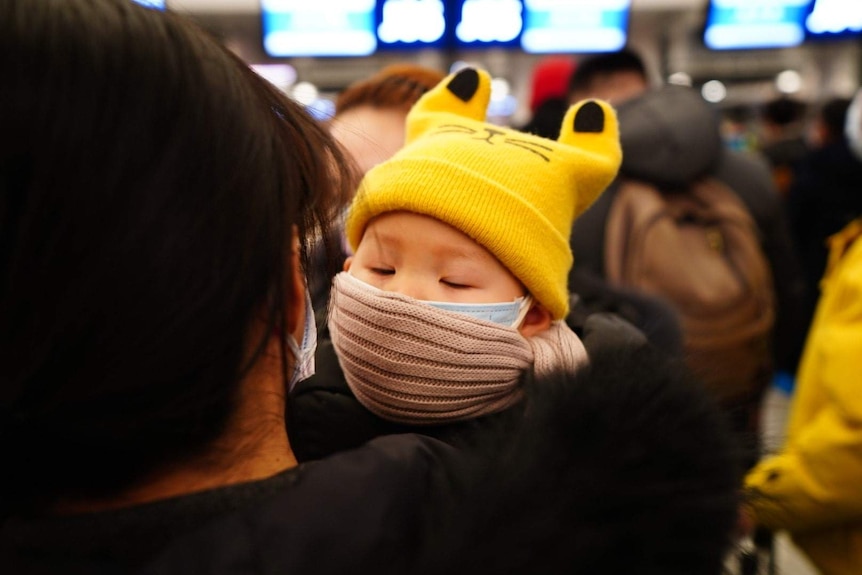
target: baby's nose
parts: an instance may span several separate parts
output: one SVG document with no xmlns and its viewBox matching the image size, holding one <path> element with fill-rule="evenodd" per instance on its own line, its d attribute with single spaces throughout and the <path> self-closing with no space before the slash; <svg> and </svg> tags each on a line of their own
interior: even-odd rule
<svg viewBox="0 0 862 575">
<path fill-rule="evenodd" d="M 421 281 L 416 278 L 408 276 L 403 276 L 399 277 L 400 274 L 395 276 L 395 281 L 390 282 L 389 289 L 397 293 L 420 300 L 429 300 L 429 294 L 424 282 Z"/>
</svg>

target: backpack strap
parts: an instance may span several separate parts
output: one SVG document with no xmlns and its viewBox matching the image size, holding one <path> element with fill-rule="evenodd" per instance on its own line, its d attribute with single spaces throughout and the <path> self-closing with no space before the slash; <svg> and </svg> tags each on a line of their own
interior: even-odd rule
<svg viewBox="0 0 862 575">
<path fill-rule="evenodd" d="M 627 270 L 628 248 L 631 244 L 632 231 L 643 226 L 644 222 L 652 219 L 663 213 L 664 205 L 660 192 L 650 184 L 632 179 L 621 179 L 607 214 L 604 235 L 604 266 L 605 276 L 611 284 L 625 285 L 630 270 Z"/>
</svg>

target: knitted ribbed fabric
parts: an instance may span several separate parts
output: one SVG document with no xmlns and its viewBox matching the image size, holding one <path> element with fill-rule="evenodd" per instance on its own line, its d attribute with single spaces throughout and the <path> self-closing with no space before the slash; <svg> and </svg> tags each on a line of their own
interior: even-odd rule
<svg viewBox="0 0 862 575">
<path fill-rule="evenodd" d="M 332 292 L 329 325 L 332 341 L 347 382 L 357 399 L 370 411 L 387 420 L 406 424 L 427 425 L 459 421 L 502 411 L 520 400 L 522 392 L 520 385 L 522 373 L 532 367 L 538 376 L 556 369 L 574 370 L 588 361 L 582 342 L 563 321 L 554 321 L 550 329 L 527 340 L 514 328 L 476 319 L 466 315 L 442 310 L 401 294 L 379 290 L 344 272 L 336 276 Z"/>
</svg>

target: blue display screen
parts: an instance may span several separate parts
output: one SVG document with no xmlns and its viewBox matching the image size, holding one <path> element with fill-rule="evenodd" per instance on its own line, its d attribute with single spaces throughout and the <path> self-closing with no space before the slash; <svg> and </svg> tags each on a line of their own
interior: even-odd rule
<svg viewBox="0 0 862 575">
<path fill-rule="evenodd" d="M 378 49 L 394 49 L 445 48 L 449 43 L 449 22 L 452 10 L 451 4 L 442 0 L 378 0 L 376 13 Z"/>
<path fill-rule="evenodd" d="M 737 49 L 782 48 L 800 45 L 805 40 L 804 20 L 810 6 L 811 0 L 710 0 L 704 32 L 704 42 L 707 47 L 714 50 Z"/>
<path fill-rule="evenodd" d="M 525 12 L 525 23 L 520 45 L 524 51 L 530 53 L 559 53 L 570 52 L 583 53 L 616 51 L 624 47 L 626 43 L 631 0 L 524 0 Z"/>
<path fill-rule="evenodd" d="M 519 48 L 529 53 L 582 53 L 615 51 L 625 46 L 632 0 L 261 0 L 264 50 L 270 57 L 315 56 L 365 56 L 380 50 L 402 50 L 459 48 L 464 49 L 494 47 Z"/>
<path fill-rule="evenodd" d="M 809 12 L 805 18 L 805 25 L 806 39 L 817 40 L 862 37 L 862 1 L 856 0 L 852 1 L 842 0 L 815 0 L 812 4 Z"/>
<path fill-rule="evenodd" d="M 263 45 L 265 52 L 273 57 L 310 56 L 366 56 L 375 52 L 377 45 L 375 18 L 375 0 L 262 0 Z"/>
<path fill-rule="evenodd" d="M 454 45 L 463 48 L 477 48 L 494 46 L 511 47 L 518 47 L 524 24 L 524 5 L 522 0 L 459 0 L 454 3 L 451 25 L 454 35 Z"/>
<path fill-rule="evenodd" d="M 166 6 L 166 0 L 131 0 L 134 2 L 147 7 L 162 10 L 164 10 Z"/>
</svg>

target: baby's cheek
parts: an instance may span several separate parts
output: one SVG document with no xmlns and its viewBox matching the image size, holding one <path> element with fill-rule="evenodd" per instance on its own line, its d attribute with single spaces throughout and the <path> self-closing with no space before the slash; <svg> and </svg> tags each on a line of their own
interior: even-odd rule
<svg viewBox="0 0 862 575">
<path fill-rule="evenodd" d="M 370 272 L 369 270 L 364 269 L 359 266 L 354 265 L 348 272 L 349 274 L 366 283 L 379 288 L 380 286 L 379 276 Z"/>
</svg>

